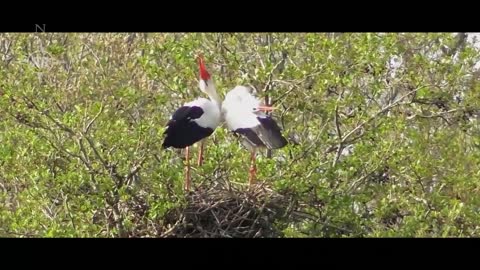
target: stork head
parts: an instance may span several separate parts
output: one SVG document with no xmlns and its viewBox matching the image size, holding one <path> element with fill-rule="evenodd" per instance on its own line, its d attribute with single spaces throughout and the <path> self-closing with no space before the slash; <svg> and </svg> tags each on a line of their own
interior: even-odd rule
<svg viewBox="0 0 480 270">
<path fill-rule="evenodd" d="M 202 54 L 198 54 L 197 58 L 199 67 L 200 75 L 199 87 L 202 92 L 209 93 L 216 92 L 215 86 L 210 74 L 207 70 L 205 64 Z"/>
</svg>

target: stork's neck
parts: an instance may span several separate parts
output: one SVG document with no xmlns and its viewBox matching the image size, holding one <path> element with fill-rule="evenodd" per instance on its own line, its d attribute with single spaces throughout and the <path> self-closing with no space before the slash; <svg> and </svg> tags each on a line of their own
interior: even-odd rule
<svg viewBox="0 0 480 270">
<path fill-rule="evenodd" d="M 201 83 L 201 87 L 204 86 L 205 88 L 204 92 L 208 95 L 211 100 L 216 103 L 219 108 L 221 108 L 222 101 L 221 100 L 217 92 L 216 87 L 214 82 L 211 79 L 205 82 L 204 80 L 204 84 Z"/>
<path fill-rule="evenodd" d="M 207 94 L 212 101 L 216 103 L 219 108 L 221 108 L 222 101 L 221 100 L 215 88 L 213 87 L 212 86 L 212 90 L 207 92 Z"/>
</svg>

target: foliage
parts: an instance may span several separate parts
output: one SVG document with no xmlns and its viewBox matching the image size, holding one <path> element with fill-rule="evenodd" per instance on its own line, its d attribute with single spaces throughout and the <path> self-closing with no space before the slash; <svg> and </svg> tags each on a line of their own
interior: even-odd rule
<svg viewBox="0 0 480 270">
<path fill-rule="evenodd" d="M 198 88 L 198 75 L 195 54 L 202 51 L 221 95 L 238 84 L 251 85 L 257 90 L 257 94 L 279 108 L 273 113 L 291 143 L 285 148 L 258 157 L 258 178 L 278 192 L 292 196 L 297 218 L 277 223 L 287 237 L 421 237 L 478 236 L 480 198 L 476 195 L 480 187 L 479 125 L 480 87 L 478 83 L 480 52 L 467 41 L 464 34 L 436 33 L 431 34 L 365 33 L 335 34 L 304 33 L 238 34 L 229 33 L 109 34 L 33 34 L 0 34 L 0 237 L 153 237 L 162 235 L 166 213 L 187 203 L 182 187 L 184 167 L 182 151 L 161 149 L 164 126 L 173 111 L 182 104 L 202 95 Z M 222 126 L 207 140 L 205 166 L 192 168 L 193 183 L 223 181 L 246 187 L 249 153 Z"/>
</svg>

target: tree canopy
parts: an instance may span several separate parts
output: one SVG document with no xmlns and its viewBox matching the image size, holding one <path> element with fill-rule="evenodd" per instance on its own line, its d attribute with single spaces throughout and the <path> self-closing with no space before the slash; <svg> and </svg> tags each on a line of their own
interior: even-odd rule
<svg viewBox="0 0 480 270">
<path fill-rule="evenodd" d="M 181 105 L 203 95 L 198 88 L 198 71 L 195 54 L 201 52 L 222 96 L 236 85 L 252 85 L 258 96 L 277 107 L 273 114 L 290 143 L 282 149 L 260 153 L 257 162 L 259 182 L 267 185 L 272 193 L 287 195 L 290 203 L 282 208 L 296 214 L 274 222 L 282 237 L 416 237 L 478 236 L 480 197 L 480 140 L 479 133 L 480 97 L 479 74 L 480 52 L 467 34 L 437 33 L 204 33 L 48 34 L 44 33 L 16 34 L 0 34 L 0 237 L 162 237 L 168 229 L 166 219 L 171 210 L 183 208 L 190 200 L 183 190 L 183 156 L 181 150 L 161 149 L 164 127 L 172 113 Z M 246 190 L 249 154 L 236 138 L 222 126 L 207 139 L 204 166 L 192 168 L 193 184 L 228 182 L 239 190 Z"/>
</svg>

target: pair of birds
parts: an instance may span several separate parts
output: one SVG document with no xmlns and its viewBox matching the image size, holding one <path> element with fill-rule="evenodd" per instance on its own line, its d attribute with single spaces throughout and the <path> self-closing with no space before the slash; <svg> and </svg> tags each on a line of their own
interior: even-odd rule
<svg viewBox="0 0 480 270">
<path fill-rule="evenodd" d="M 255 183 L 256 175 L 256 148 L 265 147 L 269 149 L 278 149 L 287 145 L 287 140 L 281 135 L 281 130 L 277 124 L 266 112 L 274 109 L 272 107 L 263 105 L 260 100 L 253 96 L 249 87 L 237 86 L 226 94 L 223 104 L 218 94 L 214 81 L 207 69 L 202 55 L 197 56 L 200 74 L 199 87 L 201 91 L 208 95 L 210 99 L 202 98 L 186 103 L 174 112 L 167 124 L 164 136 L 163 149 L 170 147 L 185 149 L 186 161 L 185 184 L 184 188 L 188 191 L 191 189 L 189 155 L 189 147 L 200 141 L 200 145 L 198 157 L 198 166 L 202 165 L 205 138 L 211 135 L 220 124 L 225 121 L 229 130 L 238 136 L 242 137 L 242 143 L 251 151 L 251 161 L 249 173 L 249 185 L 251 186 Z"/>
</svg>

